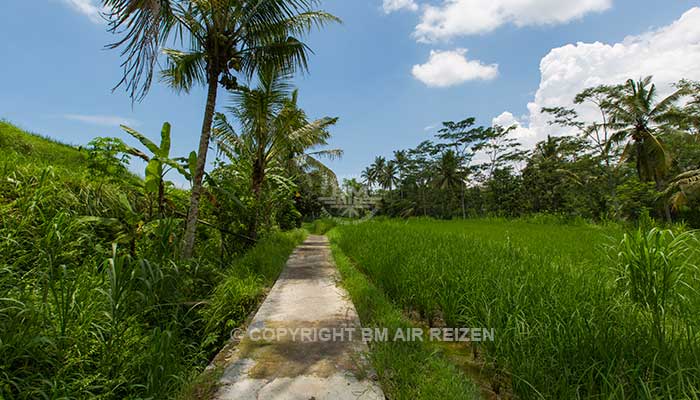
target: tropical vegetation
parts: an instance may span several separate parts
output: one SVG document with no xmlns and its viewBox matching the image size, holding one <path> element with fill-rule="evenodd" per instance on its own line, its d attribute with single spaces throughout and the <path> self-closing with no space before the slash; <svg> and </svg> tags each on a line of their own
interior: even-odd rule
<svg viewBox="0 0 700 400">
<path fill-rule="evenodd" d="M 434 141 L 428 140 L 411 149 L 395 151 L 392 161 L 380 156 L 362 174 L 363 183 L 384 198 L 379 211 L 390 216 L 429 216 L 446 219 L 471 216 L 521 216 L 540 213 L 555 214 L 571 219 L 580 218 L 598 221 L 634 221 L 645 212 L 667 221 L 685 221 L 694 226 L 700 226 L 700 210 L 698 200 L 698 167 L 700 163 L 700 142 L 698 132 L 700 90 L 697 82 L 680 81 L 671 95 L 661 98 L 650 76 L 637 81 L 631 80 L 619 85 L 603 85 L 584 90 L 573 99 L 575 103 L 597 111 L 599 118 L 585 119 L 575 109 L 562 107 L 545 108 L 541 111 L 550 116 L 550 125 L 562 133 L 537 143 L 531 150 L 525 150 L 513 133 L 517 127 L 477 126 L 474 117 L 457 122 L 444 122 Z"/>
</svg>

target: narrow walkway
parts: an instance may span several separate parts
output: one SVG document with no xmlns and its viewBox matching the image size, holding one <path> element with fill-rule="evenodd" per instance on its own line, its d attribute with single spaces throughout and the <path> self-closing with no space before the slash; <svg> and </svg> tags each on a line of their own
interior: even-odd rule
<svg viewBox="0 0 700 400">
<path fill-rule="evenodd" d="M 369 348 L 361 341 L 360 324 L 356 311 L 346 291 L 338 286 L 338 274 L 332 259 L 327 239 L 323 236 L 311 235 L 291 255 L 283 272 L 242 337 L 238 347 L 225 362 L 226 367 L 215 400 L 239 399 L 312 400 L 335 399 L 385 399 L 382 391 L 373 379 L 375 375 L 369 366 L 366 357 Z"/>
</svg>

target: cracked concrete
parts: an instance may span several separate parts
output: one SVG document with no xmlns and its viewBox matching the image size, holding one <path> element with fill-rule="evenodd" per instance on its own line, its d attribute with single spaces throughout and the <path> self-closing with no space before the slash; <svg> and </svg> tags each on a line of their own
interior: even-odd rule
<svg viewBox="0 0 700 400">
<path fill-rule="evenodd" d="M 291 254 L 283 272 L 252 321 L 247 331 L 234 351 L 223 355 L 225 368 L 215 400 L 242 399 L 289 400 L 355 399 L 372 400 L 385 398 L 367 359 L 368 347 L 361 341 L 359 317 L 346 291 L 337 285 L 339 277 L 332 259 L 327 239 L 323 236 L 311 236 Z M 327 333 L 347 327 L 342 340 L 323 341 L 321 337 L 303 336 L 302 332 L 322 332 L 324 327 Z M 260 337 L 261 332 L 277 332 L 273 337 Z"/>
</svg>

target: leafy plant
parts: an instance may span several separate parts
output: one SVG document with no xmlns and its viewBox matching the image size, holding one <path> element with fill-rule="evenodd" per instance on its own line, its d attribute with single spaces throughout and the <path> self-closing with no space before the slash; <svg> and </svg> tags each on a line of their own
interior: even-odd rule
<svg viewBox="0 0 700 400">
<path fill-rule="evenodd" d="M 191 168 L 192 158 L 191 154 L 184 166 L 180 164 L 177 160 L 170 157 L 171 139 L 171 126 L 167 121 L 162 125 L 160 145 L 157 145 L 146 137 L 133 129 L 123 125 L 120 127 L 126 132 L 141 142 L 152 154 L 150 157 L 141 151 L 132 147 L 126 146 L 125 151 L 144 160 L 147 164 L 145 171 L 145 178 L 144 185 L 146 192 L 156 194 L 158 209 L 161 216 L 165 214 L 165 175 L 171 170 L 176 170 L 188 179 L 192 177 L 187 168 Z"/>
<path fill-rule="evenodd" d="M 616 282 L 624 294 L 650 314 L 652 327 L 660 348 L 666 348 L 668 321 L 669 315 L 678 315 L 686 299 L 682 296 L 686 288 L 692 288 L 691 284 L 698 267 L 692 264 L 692 257 L 697 250 L 700 243 L 693 232 L 676 233 L 654 227 L 648 230 L 642 228 L 624 235 L 618 247 L 617 259 L 615 270 L 618 277 Z"/>
</svg>

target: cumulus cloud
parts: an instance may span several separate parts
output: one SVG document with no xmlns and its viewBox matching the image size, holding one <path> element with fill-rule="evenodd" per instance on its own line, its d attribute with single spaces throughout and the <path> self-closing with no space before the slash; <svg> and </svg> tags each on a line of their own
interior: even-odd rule
<svg viewBox="0 0 700 400">
<path fill-rule="evenodd" d="M 137 126 L 139 125 L 138 121 L 118 116 L 104 115 L 93 115 L 71 114 L 66 114 L 62 116 L 66 119 L 71 120 L 78 121 L 90 124 L 104 126 L 117 126 L 122 125 L 133 126 Z"/>
<path fill-rule="evenodd" d="M 92 22 L 97 23 L 102 23 L 103 21 L 101 14 L 103 10 L 102 6 L 96 4 L 96 1 L 92 0 L 61 0 L 66 4 L 76 11 L 88 17 Z"/>
<path fill-rule="evenodd" d="M 527 127 L 524 127 L 520 120 L 515 117 L 512 113 L 506 111 L 494 118 L 493 117 L 492 124 L 493 126 L 497 125 L 505 128 L 509 128 L 515 125 L 515 129 L 511 131 L 511 136 L 518 139 L 522 142 L 527 142 L 531 141 L 536 137 L 536 133 L 532 130 Z"/>
<path fill-rule="evenodd" d="M 630 78 L 637 79 L 652 74 L 660 96 L 669 95 L 674 89 L 672 84 L 683 78 L 700 80 L 700 8 L 696 7 L 691 9 L 670 25 L 639 35 L 626 37 L 621 43 L 606 44 L 598 42 L 592 43 L 576 43 L 553 49 L 542 59 L 540 65 L 541 81 L 533 101 L 528 104 L 529 116 L 523 119 L 527 121 L 527 127 L 522 124 L 520 128 L 530 130 L 529 142 L 543 140 L 547 134 L 560 135 L 574 133 L 547 125 L 548 116 L 540 113 L 543 107 L 565 106 L 575 108 L 584 120 L 591 121 L 598 121 L 598 114 L 594 108 L 589 106 L 574 106 L 573 101 L 574 96 L 586 88 L 603 84 L 613 84 L 622 83 Z M 503 122 L 513 115 L 507 112 L 496 118 Z"/>
<path fill-rule="evenodd" d="M 412 11 L 417 11 L 419 7 L 417 3 L 413 0 L 383 0 L 383 9 L 386 14 L 391 13 L 402 9 L 406 9 Z"/>
<path fill-rule="evenodd" d="M 498 64 L 485 65 L 480 60 L 468 60 L 466 56 L 467 49 L 458 49 L 450 51 L 431 51 L 429 60 L 424 64 L 414 65 L 412 69 L 412 73 L 414 77 L 425 84 L 430 87 L 448 87 L 456 85 L 472 80 L 491 80 L 498 76 Z"/>
<path fill-rule="evenodd" d="M 509 23 L 518 26 L 548 25 L 565 23 L 580 18 L 589 13 L 605 11 L 612 6 L 612 0 L 443 0 L 441 5 L 424 5 L 420 21 L 415 30 L 414 35 L 419 41 L 426 42 L 448 39 L 453 37 L 490 32 L 501 26 Z"/>
</svg>

